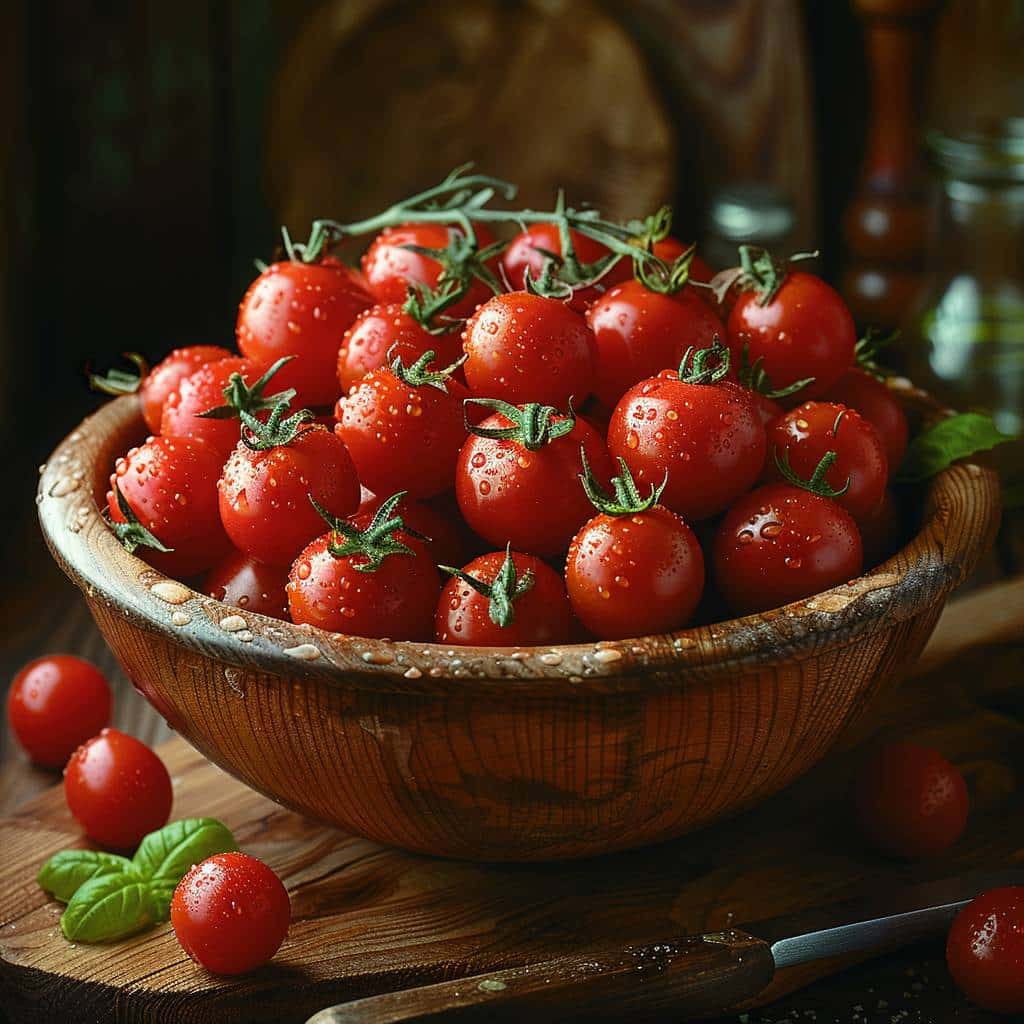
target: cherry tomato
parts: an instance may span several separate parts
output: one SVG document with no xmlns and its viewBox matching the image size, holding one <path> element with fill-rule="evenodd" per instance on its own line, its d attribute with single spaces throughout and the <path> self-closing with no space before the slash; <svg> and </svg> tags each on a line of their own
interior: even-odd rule
<svg viewBox="0 0 1024 1024">
<path fill-rule="evenodd" d="M 495 400 L 490 407 L 501 409 L 477 426 L 460 451 L 455 473 L 456 496 L 462 515 L 473 530 L 496 547 L 511 544 L 514 549 L 545 557 L 563 554 L 577 530 L 592 515 L 592 508 L 577 478 L 582 469 L 581 445 L 597 477 L 606 483 L 612 474 L 612 465 L 600 435 L 582 419 L 573 420 L 550 409 L 527 405 L 517 409 Z"/>
<path fill-rule="evenodd" d="M 863 558 L 861 538 L 852 516 L 835 501 L 787 484 L 769 484 L 751 491 L 732 505 L 719 526 L 713 545 L 713 567 L 716 585 L 735 614 L 744 615 L 778 607 L 818 593 L 855 577 L 861 572 Z"/>
<path fill-rule="evenodd" d="M 687 348 L 706 349 L 712 345 L 716 337 L 724 334 L 722 324 L 704 301 L 687 288 L 674 295 L 663 294 L 650 290 L 636 279 L 615 286 L 594 302 L 587 314 L 587 322 L 594 334 L 597 354 L 597 376 L 594 392 L 601 401 L 613 408 L 629 387 L 670 367 L 677 367 Z"/>
<path fill-rule="evenodd" d="M 299 555 L 290 570 L 287 592 L 292 621 L 361 637 L 386 637 L 397 640 L 425 640 L 433 638 L 433 622 L 440 586 L 440 577 L 422 542 L 403 531 L 404 522 L 395 510 L 403 495 L 397 494 L 383 503 L 372 516 L 358 515 L 349 521 L 333 520 L 331 531 L 311 542 Z M 359 549 L 347 554 L 342 546 Z"/>
<path fill-rule="evenodd" d="M 160 432 L 163 407 L 169 395 L 176 391 L 182 381 L 207 364 L 232 357 L 232 353 L 226 348 L 209 345 L 195 345 L 174 350 L 154 367 L 142 380 L 139 393 L 144 418 L 149 430 L 155 434 Z M 218 395 L 218 403 L 223 400 Z"/>
<path fill-rule="evenodd" d="M 430 503 L 406 500 L 401 504 L 401 515 L 406 527 L 429 539 L 422 542 L 429 553 L 432 562 L 458 566 L 469 559 L 474 540 L 459 515 L 457 506 L 450 498 L 442 497 Z M 358 512 L 360 516 L 371 518 L 373 513 L 377 511 L 384 500 L 363 487 L 361 501 Z"/>
<path fill-rule="evenodd" d="M 15 676 L 7 697 L 7 718 L 14 735 L 34 763 L 49 768 L 62 768 L 78 746 L 109 723 L 112 703 L 110 687 L 101 672 L 88 662 L 70 655 L 56 654 L 42 657 L 27 664 Z"/>
<path fill-rule="evenodd" d="M 947 939 L 946 956 L 948 967 L 956 984 L 972 1002 L 982 1009 L 997 1013 L 1019 1015 L 1024 1014 L 1024 886 L 1009 886 L 991 890 L 979 896 L 960 912 L 954 921 Z"/>
<path fill-rule="evenodd" d="M 939 854 L 952 845 L 964 831 L 968 816 L 969 798 L 966 784 L 960 772 L 936 750 L 907 742 L 898 742 L 885 745 L 862 764 L 856 778 L 855 801 L 859 824 L 866 837 L 878 850 L 895 857 L 911 859 Z"/>
<path fill-rule="evenodd" d="M 224 528 L 233 544 L 246 554 L 270 565 L 289 566 L 303 547 L 322 532 L 324 522 L 310 500 L 310 495 L 331 514 L 343 517 L 357 511 L 360 493 L 356 471 L 345 445 L 323 426 L 297 426 L 298 433 L 267 431 L 262 440 L 247 433 L 228 460 L 218 483 L 219 511 Z M 249 446 L 253 443 L 261 445 L 260 450 Z"/>
<path fill-rule="evenodd" d="M 340 393 L 336 372 L 339 349 L 343 335 L 360 312 L 373 304 L 372 297 L 357 286 L 351 277 L 330 266 L 292 261 L 273 263 L 255 279 L 241 301 L 236 327 L 239 348 L 244 355 L 266 366 L 285 356 L 297 356 L 288 373 L 288 385 L 297 388 L 299 404 L 315 406 L 331 406 Z"/>
<path fill-rule="evenodd" d="M 463 368 L 468 387 L 477 396 L 502 399 L 513 404 L 533 402 L 565 408 L 571 398 L 580 405 L 593 389 L 596 365 L 594 338 L 584 319 L 561 300 L 521 292 L 495 296 L 480 306 L 467 324 L 463 337 L 463 345 L 468 358 Z"/>
<path fill-rule="evenodd" d="M 858 520 L 858 528 L 861 534 L 864 553 L 864 567 L 868 568 L 878 564 L 888 558 L 898 549 L 902 527 L 898 504 L 892 491 L 887 489 L 884 493 L 881 501 L 869 515 Z"/>
<path fill-rule="evenodd" d="M 485 554 L 473 560 L 451 577 L 442 589 L 436 612 L 435 625 L 437 642 L 460 645 L 483 646 L 522 646 L 558 644 L 571 641 L 573 631 L 572 613 L 562 578 L 539 558 L 525 553 L 500 551 Z"/>
<path fill-rule="evenodd" d="M 161 759 L 144 743 L 115 729 L 106 728 L 78 748 L 67 763 L 64 773 L 64 792 L 69 810 L 91 839 L 99 845 L 116 850 L 132 850 L 149 833 L 164 826 L 169 818 L 173 797 L 170 777 Z"/>
<path fill-rule="evenodd" d="M 738 360 L 746 345 L 751 363 L 763 358 L 763 368 L 776 388 L 784 388 L 804 378 L 813 377 L 814 381 L 801 392 L 802 398 L 814 398 L 825 394 L 853 364 L 857 337 L 853 319 L 839 294 L 816 275 L 798 271 L 789 271 L 772 298 L 762 305 L 762 291 L 746 290 L 737 299 L 728 317 L 728 336 L 734 359 Z"/>
<path fill-rule="evenodd" d="M 192 867 L 175 889 L 170 908 L 171 924 L 182 949 L 198 964 L 217 975 L 239 975 L 259 968 L 275 955 L 287 934 L 291 918 L 289 895 L 279 877 L 263 862 L 240 851 L 215 855 Z"/>
<path fill-rule="evenodd" d="M 672 236 L 667 236 L 653 244 L 653 254 L 670 266 L 676 262 L 690 247 Z M 708 284 L 715 277 L 715 272 L 707 262 L 696 251 L 691 258 L 689 269 L 689 280 L 703 284 Z M 709 300 L 714 304 L 714 295 L 709 289 L 693 288 L 694 292 Z"/>
<path fill-rule="evenodd" d="M 888 473 L 885 450 L 874 427 L 856 411 L 835 403 L 811 401 L 797 407 L 773 422 L 768 429 L 768 455 L 767 470 L 769 479 L 787 480 L 786 466 L 801 479 L 810 479 L 826 454 L 834 451 L 835 459 L 823 476 L 829 487 L 837 492 L 836 500 L 859 521 L 871 515 L 883 499 Z"/>
<path fill-rule="evenodd" d="M 397 303 L 373 306 L 362 312 L 344 334 L 338 356 L 336 369 L 343 396 L 369 372 L 387 364 L 389 351 L 396 345 L 395 352 L 408 366 L 430 349 L 435 352 L 437 366 L 446 366 L 456 362 L 462 353 L 460 332 L 456 330 L 438 334 L 429 333 Z"/>
<path fill-rule="evenodd" d="M 470 393 L 445 370 L 431 369 L 433 354 L 430 350 L 409 366 L 400 357 L 392 364 L 372 371 L 337 403 L 335 433 L 347 446 L 362 482 L 377 494 L 390 494 L 402 488 L 415 498 L 427 498 L 451 488 L 456 459 L 467 434 L 463 419 L 463 402 Z"/>
<path fill-rule="evenodd" d="M 217 482 L 223 463 L 220 454 L 199 437 L 153 436 L 117 460 L 107 496 L 110 517 L 114 524 L 126 524 L 128 519 L 115 492 L 116 487 L 143 529 L 170 551 L 157 550 L 131 529 L 121 538 L 130 551 L 141 542 L 136 553 L 156 568 L 172 576 L 187 577 L 207 569 L 227 553 L 230 545 L 217 508 Z M 120 534 L 127 531 L 114 526 Z"/>
<path fill-rule="evenodd" d="M 668 482 L 662 496 L 662 504 L 692 521 L 715 515 L 753 485 L 764 466 L 766 435 L 750 393 L 724 378 L 729 358 L 720 345 L 697 353 L 683 369 L 683 375 L 669 369 L 630 388 L 616 406 L 609 425 L 608 447 L 611 454 L 626 461 L 640 488 L 659 485 L 668 473 Z M 725 360 L 712 370 L 708 364 L 724 352 Z"/>
<path fill-rule="evenodd" d="M 885 449 L 890 478 L 896 471 L 902 462 L 908 444 L 909 430 L 907 419 L 902 407 L 891 389 L 885 383 L 857 367 L 846 372 L 825 396 L 828 401 L 841 404 L 854 409 L 875 428 Z"/>
<path fill-rule="evenodd" d="M 202 586 L 203 591 L 218 600 L 240 609 L 286 620 L 288 619 L 288 605 L 285 590 L 287 579 L 287 568 L 262 563 L 236 550 L 209 571 Z"/>
</svg>

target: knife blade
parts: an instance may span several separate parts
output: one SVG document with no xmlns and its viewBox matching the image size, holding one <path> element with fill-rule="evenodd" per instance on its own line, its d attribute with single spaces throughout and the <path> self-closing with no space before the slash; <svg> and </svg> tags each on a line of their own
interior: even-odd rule
<svg viewBox="0 0 1024 1024">
<path fill-rule="evenodd" d="M 715 932 L 677 937 L 665 942 L 569 954 L 540 962 L 368 997 L 322 1009 L 307 1020 L 307 1024 L 396 1024 L 414 1021 L 523 1021 L 528 1014 L 532 1022 L 611 1019 L 637 1020 L 669 1012 L 679 1019 L 712 1015 L 757 998 L 779 971 L 813 961 L 860 953 L 879 953 L 946 931 L 957 913 L 978 894 L 999 886 L 1024 884 L 1024 867 L 1004 871 L 970 873 L 933 882 L 905 886 L 875 885 L 864 897 Z"/>
</svg>

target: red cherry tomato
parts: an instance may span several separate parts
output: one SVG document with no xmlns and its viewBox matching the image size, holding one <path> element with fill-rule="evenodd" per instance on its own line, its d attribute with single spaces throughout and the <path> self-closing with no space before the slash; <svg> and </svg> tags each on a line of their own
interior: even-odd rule
<svg viewBox="0 0 1024 1024">
<path fill-rule="evenodd" d="M 870 516 L 883 499 L 888 473 L 886 455 L 881 440 L 872 425 L 856 411 L 835 403 L 812 401 L 803 404 L 780 417 L 768 428 L 768 453 L 767 470 L 769 479 L 782 480 L 786 478 L 776 459 L 787 460 L 790 469 L 801 479 L 809 480 L 827 452 L 835 452 L 836 459 L 825 475 L 825 480 L 832 490 L 846 490 L 835 499 L 859 521 Z"/>
<path fill-rule="evenodd" d="M 890 478 L 896 471 L 902 462 L 908 444 L 909 430 L 907 419 L 902 407 L 891 389 L 884 383 L 858 367 L 847 371 L 829 391 L 825 397 L 828 401 L 841 404 L 854 409 L 875 428 L 885 448 Z"/>
<path fill-rule="evenodd" d="M 476 586 L 457 576 L 452 576 L 442 589 L 435 616 L 436 639 L 442 643 L 477 646 L 522 646 L 558 644 L 571 641 L 573 631 L 572 613 L 562 578 L 540 559 L 529 554 L 501 551 L 484 554 L 463 567 L 461 573 L 476 581 Z M 506 568 L 510 559 L 512 569 Z"/>
<path fill-rule="evenodd" d="M 456 497 L 463 516 L 472 529 L 496 548 L 510 543 L 513 548 L 546 557 L 563 554 L 579 527 L 591 517 L 593 509 L 577 478 L 582 470 L 581 445 L 597 478 L 606 483 L 612 474 L 612 465 L 600 435 L 581 418 L 564 434 L 567 417 L 555 413 L 545 418 L 545 426 L 529 434 L 521 428 L 505 439 L 472 434 L 460 450 L 455 473 Z M 488 417 L 475 429 L 513 431 L 512 409 Z M 535 422 L 536 407 L 523 406 L 516 415 L 520 426 Z"/>
<path fill-rule="evenodd" d="M 188 577 L 207 569 L 227 553 L 229 545 L 217 507 L 217 482 L 223 462 L 219 453 L 199 437 L 154 436 L 116 461 L 107 496 L 110 517 L 116 524 L 127 521 L 115 494 L 115 485 L 142 526 L 170 551 L 165 552 L 143 545 L 135 552 L 162 572 L 178 577 Z"/>
<path fill-rule="evenodd" d="M 731 507 L 720 524 L 714 540 L 713 565 L 716 585 L 735 614 L 744 615 L 778 607 L 820 592 L 860 575 L 863 559 L 861 538 L 853 518 L 838 503 L 789 484 L 769 484 L 747 493 Z"/>
<path fill-rule="evenodd" d="M 687 348 L 704 349 L 711 347 L 716 337 L 725 334 L 722 324 L 704 301 L 687 288 L 674 295 L 661 294 L 645 287 L 640 281 L 631 280 L 613 287 L 594 302 L 587 314 L 587 322 L 594 334 L 597 353 L 597 376 L 594 391 L 598 399 L 613 408 L 629 387 L 668 368 L 677 368 Z"/>
<path fill-rule="evenodd" d="M 784 388 L 811 376 L 815 380 L 801 391 L 801 398 L 814 398 L 825 394 L 853 364 L 857 337 L 853 319 L 839 294 L 816 275 L 790 270 L 772 299 L 763 305 L 758 291 L 745 291 L 737 299 L 728 318 L 728 336 L 734 359 L 738 363 L 745 346 L 751 364 L 763 358 L 763 368 L 775 388 Z"/>
<path fill-rule="evenodd" d="M 239 975 L 259 968 L 275 955 L 287 934 L 291 917 L 288 893 L 278 876 L 263 862 L 240 851 L 215 855 L 192 867 L 175 889 L 170 908 L 171 923 L 181 947 L 192 959 L 212 973 L 219 975 Z"/>
<path fill-rule="evenodd" d="M 287 261 L 272 264 L 251 284 L 240 304 L 236 327 L 239 350 L 247 357 L 266 366 L 285 356 L 297 356 L 287 375 L 288 385 L 298 389 L 297 401 L 302 405 L 325 406 L 333 404 L 341 392 L 335 375 L 341 338 L 359 313 L 373 304 L 373 298 L 357 286 L 351 278 L 332 267 L 319 264 Z"/>
<path fill-rule="evenodd" d="M 861 765 L 856 781 L 855 802 L 860 827 L 873 846 L 891 856 L 910 859 L 936 855 L 950 847 L 962 834 L 967 822 L 969 798 L 966 784 L 960 772 L 936 750 L 907 742 L 898 742 L 884 746 Z"/>
<path fill-rule="evenodd" d="M 99 845 L 116 850 L 130 850 L 136 847 L 143 837 L 166 824 L 170 814 L 173 796 L 170 778 L 162 760 L 144 743 L 115 729 L 105 727 L 101 732 L 78 748 L 68 762 L 64 772 L 64 792 L 69 810 L 91 839 Z"/>
<path fill-rule="evenodd" d="M 362 312 L 344 334 L 338 355 L 337 374 L 343 396 L 369 372 L 388 364 L 388 353 L 396 346 L 395 352 L 408 366 L 430 349 L 436 353 L 435 365 L 446 366 L 456 362 L 462 353 L 461 336 L 457 329 L 436 335 L 429 333 L 397 303 L 383 305 L 376 305 Z"/>
<path fill-rule="evenodd" d="M 323 520 L 310 501 L 310 495 L 331 514 L 342 517 L 355 512 L 359 505 L 360 490 L 355 468 L 344 444 L 326 428 L 316 425 L 303 429 L 295 436 L 266 450 L 254 450 L 241 440 L 228 460 L 218 483 L 219 511 L 225 530 L 234 545 L 249 556 L 272 565 L 289 566 L 300 550 L 323 531 Z"/>
<path fill-rule="evenodd" d="M 457 506 L 450 498 L 443 497 L 431 503 L 407 500 L 401 504 L 401 515 L 406 527 L 430 539 L 423 542 L 431 560 L 434 564 L 460 565 L 469 559 L 473 541 L 469 530 L 461 520 Z M 372 514 L 378 510 L 384 499 L 380 498 L 364 487 L 358 512 L 360 516 L 372 518 Z"/>
<path fill-rule="evenodd" d="M 288 620 L 288 607 L 285 589 L 287 578 L 287 568 L 267 565 L 239 552 L 233 552 L 209 571 L 202 586 L 203 591 L 212 597 L 234 607 L 284 620 Z"/>
<path fill-rule="evenodd" d="M 960 912 L 954 921 L 947 940 L 946 957 L 950 972 L 956 984 L 972 1002 L 982 1009 L 1001 1014 L 1024 1015 L 1024 886 L 1009 886 L 991 890 L 979 896 Z"/>
<path fill-rule="evenodd" d="M 533 402 L 565 408 L 571 398 L 578 405 L 592 392 L 595 378 L 595 345 L 593 335 L 583 318 L 562 301 L 522 292 L 494 296 L 479 307 L 466 326 L 462 341 L 468 359 L 463 368 L 469 389 L 476 395 L 518 403 Z"/>
<path fill-rule="evenodd" d="M 16 739 L 34 763 L 49 768 L 62 768 L 78 746 L 109 723 L 112 703 L 110 688 L 104 676 L 89 662 L 70 655 L 55 654 L 42 657 L 27 664 L 16 675 L 8 693 L 7 704 L 8 721 Z"/>
<path fill-rule="evenodd" d="M 232 353 L 226 348 L 209 345 L 195 345 L 174 350 L 154 367 L 141 382 L 139 393 L 144 418 L 149 430 L 155 434 L 160 432 L 163 407 L 169 395 L 176 391 L 182 381 L 207 364 L 232 357 Z"/>
</svg>

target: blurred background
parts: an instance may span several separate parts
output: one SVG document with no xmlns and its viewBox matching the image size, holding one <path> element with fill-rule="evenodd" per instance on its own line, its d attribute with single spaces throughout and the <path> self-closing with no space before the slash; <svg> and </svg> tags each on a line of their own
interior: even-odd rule
<svg viewBox="0 0 1024 1024">
<path fill-rule="evenodd" d="M 98 399 L 85 389 L 82 368 L 89 359 L 105 368 L 124 350 L 157 358 L 177 344 L 231 343 L 237 302 L 253 273 L 253 258 L 270 256 L 282 222 L 303 238 L 315 214 L 351 220 L 434 181 L 463 161 L 520 183 L 527 203 L 549 204 L 556 184 L 618 216 L 641 215 L 667 200 L 677 207 L 677 234 L 698 239 L 711 262 L 726 266 L 738 241 L 756 240 L 787 251 L 821 248 L 820 270 L 842 289 L 861 324 L 904 327 L 905 343 L 893 358 L 964 405 L 991 407 L 1005 429 L 1018 429 L 1024 400 L 1022 260 L 1024 241 L 1024 4 L 1015 0 L 565 0 L 218 0 L 195 3 L 16 0 L 0 8 L 0 420 L 5 464 L 4 567 L 20 586 L 4 598 L 21 601 L 53 573 L 33 523 L 34 468 Z"/>
</svg>

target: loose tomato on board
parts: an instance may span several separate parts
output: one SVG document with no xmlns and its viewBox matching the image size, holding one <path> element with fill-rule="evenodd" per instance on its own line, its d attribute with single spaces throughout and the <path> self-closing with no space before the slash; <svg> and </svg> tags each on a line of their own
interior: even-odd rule
<svg viewBox="0 0 1024 1024">
<path fill-rule="evenodd" d="M 234 551 L 210 570 L 202 585 L 202 590 L 214 598 L 242 610 L 261 614 L 284 620 L 288 620 L 288 606 L 285 588 L 287 581 L 287 569 L 280 566 L 272 566 L 258 561 L 240 551 Z"/>
<path fill-rule="evenodd" d="M 106 728 L 78 748 L 67 763 L 64 773 L 64 791 L 69 810 L 91 839 L 99 845 L 116 850 L 133 850 L 147 833 L 163 827 L 169 818 L 173 797 L 170 777 L 162 761 L 146 744 L 115 729 Z"/>
<path fill-rule="evenodd" d="M 49 768 L 62 768 L 77 747 L 109 723 L 112 704 L 110 687 L 102 673 L 89 662 L 71 655 L 53 654 L 36 659 L 23 667 L 14 678 L 7 697 L 7 719 L 15 737 L 34 763 Z"/>
<path fill-rule="evenodd" d="M 860 368 L 853 368 L 846 372 L 824 397 L 827 402 L 839 403 L 855 410 L 875 428 L 886 451 L 888 470 L 890 478 L 900 467 L 908 445 L 909 429 L 907 418 L 892 390 L 882 381 Z"/>
</svg>

